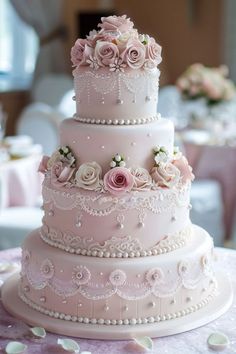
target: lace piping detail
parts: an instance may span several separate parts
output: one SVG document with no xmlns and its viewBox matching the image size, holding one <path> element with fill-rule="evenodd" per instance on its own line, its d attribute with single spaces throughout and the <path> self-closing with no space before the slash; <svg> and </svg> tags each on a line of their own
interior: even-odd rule
<svg viewBox="0 0 236 354">
<path fill-rule="evenodd" d="M 134 318 L 130 319 L 128 318 L 123 320 L 121 319 L 115 319 L 91 318 L 75 316 L 51 310 L 39 305 L 35 303 L 26 296 L 21 289 L 20 284 L 18 290 L 18 294 L 22 301 L 26 303 L 30 307 L 44 314 L 54 318 L 64 320 L 82 323 L 89 324 L 94 325 L 92 324 L 107 325 L 126 325 L 130 324 L 132 325 L 147 324 L 178 318 L 192 313 L 200 309 L 208 304 L 217 294 L 217 286 L 215 282 L 211 293 L 205 298 L 197 304 L 190 306 L 185 309 L 176 312 L 170 313 L 163 315 L 152 316 L 143 318 Z"/>
<path fill-rule="evenodd" d="M 136 191 L 128 193 L 124 196 L 118 197 L 113 196 L 102 193 L 93 193 L 92 195 L 85 192 L 66 192 L 53 189 L 48 186 L 44 182 L 43 191 L 44 204 L 51 204 L 62 210 L 71 210 L 75 208 L 94 216 L 106 216 L 115 211 L 119 212 L 132 209 L 141 210 L 145 209 L 150 211 L 155 214 L 160 214 L 171 210 L 177 207 L 188 207 L 189 198 L 187 196 L 189 195 L 190 183 L 188 183 L 180 188 L 179 189 L 161 190 L 152 191 L 148 193 L 136 192 Z"/>
<path fill-rule="evenodd" d="M 183 230 L 173 235 L 168 235 L 160 241 L 154 246 L 148 249 L 144 249 L 138 239 L 128 236 L 122 238 L 113 236 L 108 240 L 102 243 L 97 242 L 92 238 L 86 238 L 74 235 L 70 232 L 62 232 L 54 228 L 51 228 L 44 224 L 40 230 L 40 235 L 43 241 L 52 246 L 59 248 L 68 252 L 90 256 L 112 258 L 142 257 L 163 254 L 184 246 L 190 239 L 192 235 L 192 227 L 190 225 Z"/>
<path fill-rule="evenodd" d="M 129 279 L 127 274 L 122 269 L 116 269 L 111 272 L 108 278 L 106 277 L 98 281 L 96 275 L 92 277 L 92 271 L 83 265 L 77 265 L 73 267 L 68 265 L 68 274 L 71 273 L 71 277 L 64 279 L 59 278 L 60 271 L 56 269 L 59 266 L 55 264 L 49 259 L 36 262 L 35 257 L 32 257 L 32 261 L 22 259 L 22 265 L 25 276 L 30 285 L 35 289 L 38 290 L 48 287 L 59 296 L 68 297 L 79 294 L 90 300 L 96 300 L 107 299 L 116 294 L 122 299 L 131 300 L 137 300 L 145 298 L 151 294 L 159 298 L 163 298 L 175 295 L 178 290 L 182 287 L 189 289 L 195 289 L 200 281 L 206 279 L 213 281 L 214 277 L 211 264 L 212 260 L 210 253 L 206 255 L 208 260 L 207 266 L 202 260 L 206 257 L 205 253 L 200 259 L 194 261 L 192 260 L 182 261 L 177 265 L 177 269 L 170 271 L 159 268 L 152 268 L 143 272 L 135 282 Z M 45 264 L 50 265 L 46 273 L 42 270 Z"/>
</svg>

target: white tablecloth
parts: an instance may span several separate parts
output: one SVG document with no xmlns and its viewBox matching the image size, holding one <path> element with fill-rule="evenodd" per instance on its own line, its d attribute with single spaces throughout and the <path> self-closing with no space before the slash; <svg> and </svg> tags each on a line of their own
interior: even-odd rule
<svg viewBox="0 0 236 354">
<path fill-rule="evenodd" d="M 42 156 L 37 155 L 29 157 L 10 161 L 0 164 L 0 208 L 4 208 L 14 206 L 29 206 L 27 207 L 35 206 L 38 201 L 39 197 L 41 193 L 41 188 L 42 176 L 37 172 L 41 157 Z"/>
</svg>

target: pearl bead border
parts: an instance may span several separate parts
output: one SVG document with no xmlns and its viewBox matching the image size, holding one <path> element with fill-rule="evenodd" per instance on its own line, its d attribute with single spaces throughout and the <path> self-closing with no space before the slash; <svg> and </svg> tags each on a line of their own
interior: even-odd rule
<svg viewBox="0 0 236 354">
<path fill-rule="evenodd" d="M 74 254 L 86 256 L 89 256 L 101 258 L 136 258 L 150 256 L 154 256 L 164 254 L 178 249 L 183 247 L 188 243 L 186 239 L 186 241 L 181 241 L 177 242 L 173 245 L 160 248 L 155 248 L 148 250 L 126 252 L 122 253 L 123 252 L 116 252 L 102 251 L 93 250 L 95 251 L 84 249 L 79 249 L 81 248 L 75 249 L 71 247 L 67 246 L 66 246 L 55 241 L 52 241 L 45 236 L 40 229 L 39 233 L 42 240 L 49 245 L 53 247 L 58 248 L 69 253 Z"/>
<path fill-rule="evenodd" d="M 87 118 L 78 117 L 75 113 L 74 118 L 74 119 L 82 123 L 92 124 L 101 125 L 136 125 L 150 123 L 154 121 L 158 121 L 161 117 L 161 116 L 158 112 L 158 114 L 146 118 L 128 119 L 113 119 L 107 120 L 103 119 Z"/>
<path fill-rule="evenodd" d="M 208 304 L 217 294 L 217 287 L 215 286 L 211 294 L 210 294 L 198 304 L 189 307 L 183 310 L 178 311 L 168 314 L 159 316 L 155 316 L 140 318 L 134 318 L 121 320 L 111 319 L 106 319 L 100 318 L 98 319 L 94 318 L 82 317 L 74 316 L 51 310 L 46 309 L 38 305 L 29 299 L 20 291 L 20 286 L 19 289 L 18 294 L 21 300 L 29 306 L 35 310 L 48 316 L 63 320 L 81 323 L 88 324 L 97 325 L 95 324 L 102 325 L 133 325 L 144 324 L 155 323 L 167 320 L 175 319 L 195 312 Z"/>
</svg>

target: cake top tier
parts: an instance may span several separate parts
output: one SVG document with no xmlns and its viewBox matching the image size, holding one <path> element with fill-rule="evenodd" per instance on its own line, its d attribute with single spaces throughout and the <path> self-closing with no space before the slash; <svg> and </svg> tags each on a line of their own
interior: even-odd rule
<svg viewBox="0 0 236 354">
<path fill-rule="evenodd" d="M 72 62 L 75 67 L 82 66 L 88 66 L 95 70 L 104 67 L 108 67 L 111 72 L 119 71 L 123 72 L 127 69 L 135 70 L 140 68 L 147 69 L 155 68 L 161 61 L 161 47 L 156 43 L 155 39 L 145 34 L 139 34 L 132 21 L 124 15 L 122 16 L 110 16 L 101 18 L 101 23 L 98 24 L 98 30 L 94 30 L 90 32 L 86 39 L 77 39 L 71 51 L 71 58 Z"/>
<path fill-rule="evenodd" d="M 115 16 L 103 17 L 98 25 L 99 30 L 94 30 L 90 32 L 86 39 L 77 39 L 71 51 L 71 56 L 73 64 L 75 68 L 73 72 L 74 78 L 76 109 L 75 119 L 81 122 L 96 124 L 112 124 L 116 125 L 125 124 L 135 124 L 146 123 L 157 119 L 157 105 L 159 81 L 159 71 L 157 67 L 161 60 L 161 48 L 151 36 L 139 34 L 137 30 L 133 28 L 133 23 L 125 16 Z"/>
</svg>

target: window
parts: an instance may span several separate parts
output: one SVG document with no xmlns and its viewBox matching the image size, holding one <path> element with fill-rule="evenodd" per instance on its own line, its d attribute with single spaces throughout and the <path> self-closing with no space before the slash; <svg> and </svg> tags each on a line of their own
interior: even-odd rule
<svg viewBox="0 0 236 354">
<path fill-rule="evenodd" d="M 9 0 L 0 0 L 0 79 L 7 80 L 18 83 L 20 82 L 26 84 L 30 82 L 35 65 L 38 49 L 38 40 L 37 36 L 32 28 L 22 21 L 11 4 Z"/>
</svg>

